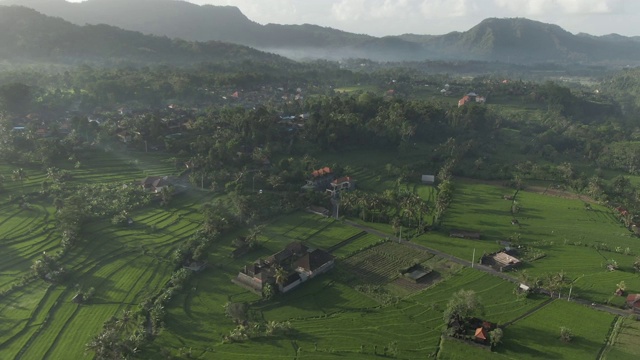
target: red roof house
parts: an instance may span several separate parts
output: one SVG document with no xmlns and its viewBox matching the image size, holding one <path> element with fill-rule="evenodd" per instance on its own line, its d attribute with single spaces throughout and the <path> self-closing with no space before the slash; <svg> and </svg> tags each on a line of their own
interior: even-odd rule
<svg viewBox="0 0 640 360">
<path fill-rule="evenodd" d="M 629 307 L 636 313 L 640 313 L 640 294 L 629 294 L 626 299 L 626 302 Z"/>
<path fill-rule="evenodd" d="M 488 339 L 488 335 L 486 329 L 483 327 L 478 327 L 475 332 L 475 340 L 479 342 L 486 342 Z"/>
</svg>

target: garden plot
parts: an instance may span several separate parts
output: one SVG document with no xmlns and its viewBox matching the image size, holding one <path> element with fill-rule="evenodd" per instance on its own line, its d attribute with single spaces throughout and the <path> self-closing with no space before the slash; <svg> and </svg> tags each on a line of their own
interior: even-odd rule
<svg viewBox="0 0 640 360">
<path fill-rule="evenodd" d="M 388 242 L 355 254 L 341 262 L 344 271 L 353 274 L 358 279 L 358 283 L 370 285 L 384 285 L 388 283 L 399 276 L 399 270 L 418 263 L 421 263 L 433 257 L 433 255 L 425 251 L 416 250 L 405 246 Z"/>
</svg>

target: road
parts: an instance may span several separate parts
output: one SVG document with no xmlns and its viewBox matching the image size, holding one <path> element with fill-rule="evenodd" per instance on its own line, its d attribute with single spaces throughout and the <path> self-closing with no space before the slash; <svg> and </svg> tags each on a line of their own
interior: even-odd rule
<svg viewBox="0 0 640 360">
<path fill-rule="evenodd" d="M 396 237 L 369 227 L 349 220 L 344 220 L 346 224 L 382 238 L 388 238 L 394 241 L 418 250 L 426 251 L 446 259 L 450 261 L 467 267 L 471 267 L 479 271 L 482 271 L 501 278 L 515 284 L 521 284 L 520 280 L 512 276 L 494 269 L 490 267 L 478 264 L 473 264 L 469 261 L 451 255 L 438 250 L 434 249 L 405 240 L 402 240 Z M 595 304 L 583 299 L 575 298 L 567 299 L 576 303 L 591 307 L 596 310 L 607 312 L 614 315 L 623 316 L 633 315 L 630 311 L 626 311 L 621 309 L 615 308 L 600 304 Z M 550 293 L 546 289 L 541 289 L 541 292 L 550 296 Z"/>
</svg>

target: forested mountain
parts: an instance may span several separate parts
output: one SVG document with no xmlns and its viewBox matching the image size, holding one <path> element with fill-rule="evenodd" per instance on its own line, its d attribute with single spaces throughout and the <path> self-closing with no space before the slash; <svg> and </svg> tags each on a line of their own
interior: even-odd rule
<svg viewBox="0 0 640 360">
<path fill-rule="evenodd" d="M 102 62 L 123 60 L 159 63 L 220 62 L 234 62 L 239 63 L 245 60 L 253 60 L 265 63 L 281 62 L 290 63 L 290 60 L 271 54 L 267 54 L 245 46 L 213 41 L 202 43 L 143 34 L 138 32 L 124 30 L 108 25 L 92 25 L 78 26 L 59 18 L 48 17 L 29 8 L 13 6 L 0 6 L 0 59 L 15 61 L 29 61 L 72 62 L 89 60 Z"/>
<path fill-rule="evenodd" d="M 19 4 L 33 8 L 47 15 L 61 17 L 78 25 L 103 23 L 143 33 L 195 41 L 215 40 L 245 45 L 295 58 L 367 58 L 378 61 L 453 60 L 469 60 L 498 61 L 527 64 L 545 62 L 624 65 L 640 63 L 640 40 L 636 37 L 626 37 L 618 35 L 594 36 L 586 34 L 572 34 L 558 26 L 520 18 L 510 19 L 487 19 L 467 31 L 450 33 L 445 35 L 420 35 L 410 34 L 380 38 L 313 25 L 295 25 L 259 24 L 250 20 L 236 7 L 226 6 L 198 5 L 183 1 L 165 0 L 90 0 L 80 3 L 70 3 L 63 0 L 3 0 L 7 4 Z"/>
</svg>

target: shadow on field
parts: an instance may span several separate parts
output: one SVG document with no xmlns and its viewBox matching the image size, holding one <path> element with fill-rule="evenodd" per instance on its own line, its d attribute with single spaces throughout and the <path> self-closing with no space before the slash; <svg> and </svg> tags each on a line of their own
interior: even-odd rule
<svg viewBox="0 0 640 360">
<path fill-rule="evenodd" d="M 511 327 L 504 330 L 504 344 L 496 348 L 496 352 L 510 356 L 527 355 L 527 357 L 552 360 L 555 359 L 563 359 L 567 358 L 567 353 L 563 352 L 561 348 L 565 347 L 569 350 L 581 349 L 584 351 L 591 349 L 598 350 L 603 344 L 592 341 L 576 335 L 571 342 L 565 343 L 560 340 L 560 328 L 546 331 L 526 326 L 522 326 L 516 323 Z M 537 344 L 543 351 L 530 347 L 530 344 Z"/>
</svg>

